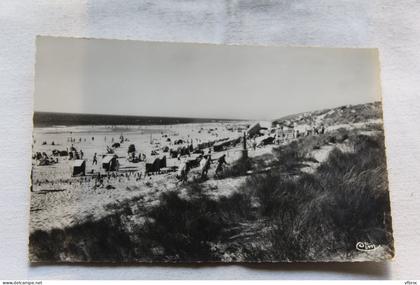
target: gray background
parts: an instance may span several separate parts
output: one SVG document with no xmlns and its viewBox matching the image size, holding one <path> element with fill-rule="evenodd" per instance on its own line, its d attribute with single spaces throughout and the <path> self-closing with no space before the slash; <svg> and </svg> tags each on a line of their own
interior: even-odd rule
<svg viewBox="0 0 420 285">
<path fill-rule="evenodd" d="M 14 278 L 57 279 L 66 278 L 89 279 L 125 279 L 192 278 L 257 279 L 359 278 L 368 279 L 396 278 L 401 279 L 420 278 L 420 272 L 417 268 L 420 250 L 419 194 L 420 176 L 420 114 L 420 86 L 419 82 L 420 66 L 420 5 L 418 1 L 408 0 L 403 2 L 390 0 L 376 1 L 331 1 L 327 0 L 309 1 L 254 1 L 250 0 L 148 1 L 97 1 L 1 0 L 0 5 L 0 126 L 3 133 L 0 137 L 2 170 L 0 174 L 1 187 L 0 210 L 0 278 Z M 37 34 L 59 36 L 131 39 L 168 41 L 300 46 L 353 47 L 379 47 L 380 54 L 385 126 L 394 231 L 397 255 L 394 261 L 387 263 L 323 264 L 228 265 L 172 266 L 168 265 L 94 266 L 30 266 L 27 261 L 30 167 L 33 99 L 34 85 L 35 38 Z"/>
<path fill-rule="evenodd" d="M 160 116 L 273 120 L 287 115 L 351 104 L 358 104 L 380 100 L 378 49 L 344 48 L 307 48 L 264 46 L 197 44 L 135 41 L 131 40 L 107 40 L 38 36 L 36 46 L 34 111 L 152 116 Z"/>
</svg>

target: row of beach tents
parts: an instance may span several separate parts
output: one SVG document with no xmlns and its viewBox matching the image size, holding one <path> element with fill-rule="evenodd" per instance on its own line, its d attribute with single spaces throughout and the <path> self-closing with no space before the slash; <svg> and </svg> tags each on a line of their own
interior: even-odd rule
<svg viewBox="0 0 420 285">
<path fill-rule="evenodd" d="M 179 146 L 178 148 L 169 150 L 170 157 L 174 158 L 180 155 L 185 155 L 208 148 L 212 148 L 215 152 L 219 152 L 225 150 L 229 147 L 234 146 L 241 142 L 243 136 L 239 136 L 232 138 L 225 138 L 198 143 L 194 149 L 191 145 Z M 264 145 L 273 143 L 275 136 L 266 133 L 266 131 L 271 129 L 271 122 L 258 122 L 249 126 L 246 132 L 247 137 L 255 139 L 257 145 Z M 167 167 L 167 160 L 165 155 L 161 156 L 153 156 L 147 159 L 145 165 L 146 173 L 155 173 L 163 171 L 171 171 L 173 167 Z M 119 168 L 118 156 L 114 154 L 106 154 L 102 160 L 102 168 L 106 171 L 117 171 Z M 73 162 L 73 175 L 84 175 L 86 170 L 86 160 L 78 159 Z M 200 162 L 197 160 L 197 156 L 187 158 L 187 163 L 191 169 L 197 165 Z M 130 145 L 128 153 L 136 151 L 134 145 Z M 181 140 L 176 142 L 180 144 Z M 286 133 L 288 130 L 283 129 Z"/>
</svg>

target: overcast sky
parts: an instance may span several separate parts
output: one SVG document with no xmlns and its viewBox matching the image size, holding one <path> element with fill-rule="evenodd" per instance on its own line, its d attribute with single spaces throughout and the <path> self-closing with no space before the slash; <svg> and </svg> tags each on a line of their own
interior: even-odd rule
<svg viewBox="0 0 420 285">
<path fill-rule="evenodd" d="M 377 49 L 340 49 L 238 46 L 107 40 L 38 37 L 35 73 L 35 93 L 34 106 L 36 111 L 105 114 L 192 117 L 219 118 L 274 119 L 290 114 L 344 105 L 380 101 L 379 70 Z"/>
</svg>

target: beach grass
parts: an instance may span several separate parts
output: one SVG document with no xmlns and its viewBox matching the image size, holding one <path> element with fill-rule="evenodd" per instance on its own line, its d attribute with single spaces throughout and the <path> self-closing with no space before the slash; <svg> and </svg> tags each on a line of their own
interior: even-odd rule
<svg viewBox="0 0 420 285">
<path fill-rule="evenodd" d="M 72 227 L 49 231 L 36 231 L 30 236 L 31 254 L 35 261 L 61 260 L 100 261 L 106 260 L 121 261 L 127 260 L 148 261 L 156 260 L 189 262 L 196 261 L 284 261 L 347 260 L 360 254 L 355 249 L 356 243 L 361 241 L 384 247 L 389 256 L 393 255 L 392 234 L 386 168 L 384 140 L 381 132 L 373 137 L 342 129 L 320 136 L 316 139 L 306 137 L 273 150 L 274 159 L 270 164 L 270 171 L 260 172 L 260 168 L 268 166 L 257 162 L 258 158 L 242 159 L 225 168 L 220 179 L 242 176 L 251 168 L 255 173 L 248 176 L 236 192 L 227 197 L 212 198 L 204 185 L 197 180 L 184 185 L 187 195 L 181 195 L 181 191 L 170 191 L 159 194 L 159 203 L 136 214 L 130 208 L 139 201 L 124 206 L 115 204 L 113 214 L 96 221 L 88 221 Z M 306 162 L 311 161 L 310 153 L 327 145 L 338 145 L 346 143 L 352 151 L 343 151 L 338 147 L 333 147 L 325 161 L 319 163 L 312 173 L 301 171 Z"/>
</svg>

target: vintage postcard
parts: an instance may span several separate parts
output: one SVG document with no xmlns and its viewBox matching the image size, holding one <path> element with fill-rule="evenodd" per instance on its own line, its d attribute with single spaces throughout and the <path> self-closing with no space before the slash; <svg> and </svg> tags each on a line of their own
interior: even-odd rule
<svg viewBox="0 0 420 285">
<path fill-rule="evenodd" d="M 29 247 L 30 262 L 278 262 L 311 261 L 380 261 L 391 259 L 394 254 L 381 101 L 378 51 L 374 49 L 307 48 L 246 46 L 38 37 L 35 73 L 34 118 Z"/>
</svg>

